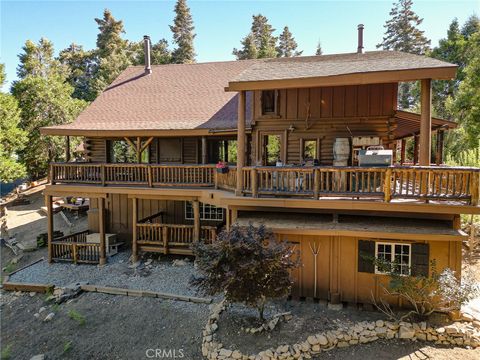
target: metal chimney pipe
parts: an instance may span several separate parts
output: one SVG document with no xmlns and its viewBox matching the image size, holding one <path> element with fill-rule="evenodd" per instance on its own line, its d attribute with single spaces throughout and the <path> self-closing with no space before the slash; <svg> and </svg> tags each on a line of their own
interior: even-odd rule
<svg viewBox="0 0 480 360">
<path fill-rule="evenodd" d="M 363 24 L 359 24 L 358 27 L 358 42 L 357 53 L 363 53 L 363 47 L 364 49 L 363 42 L 363 34 L 364 26 Z"/>
<path fill-rule="evenodd" d="M 144 35 L 144 47 L 145 67 L 145 74 L 150 74 L 152 73 L 151 64 L 151 47 L 150 38 L 148 35 Z"/>
</svg>

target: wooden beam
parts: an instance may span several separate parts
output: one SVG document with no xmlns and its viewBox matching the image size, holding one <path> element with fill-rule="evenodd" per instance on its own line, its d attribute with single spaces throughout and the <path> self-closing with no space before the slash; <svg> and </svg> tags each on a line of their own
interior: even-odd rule
<svg viewBox="0 0 480 360">
<path fill-rule="evenodd" d="M 431 79 L 421 79 L 421 110 L 420 133 L 419 160 L 419 166 L 429 166 L 431 159 L 431 121 L 432 123 L 431 114 Z"/>
<path fill-rule="evenodd" d="M 52 196 L 50 195 L 46 195 L 45 197 L 45 201 L 47 209 L 47 227 L 48 249 L 48 262 L 51 263 L 53 254 L 52 253 L 52 245 L 53 237 L 54 225 L 52 200 Z"/>
<path fill-rule="evenodd" d="M 197 243 L 200 239 L 200 232 L 201 228 L 200 221 L 200 208 L 199 201 L 195 199 L 192 203 L 194 218 L 193 240 L 193 241 Z"/>
<path fill-rule="evenodd" d="M 155 137 L 151 137 L 149 138 L 148 138 L 144 145 L 141 147 L 140 152 L 141 153 L 143 153 L 147 148 L 153 140 L 154 138 Z"/>
<path fill-rule="evenodd" d="M 65 144 L 66 148 L 65 159 L 66 157 L 66 162 L 69 162 L 71 158 L 70 153 L 71 155 L 70 148 L 70 136 L 66 136 L 65 140 L 66 142 Z"/>
<path fill-rule="evenodd" d="M 238 196 L 242 195 L 243 187 L 243 170 L 242 170 L 245 165 L 245 148 L 246 150 L 245 123 L 246 119 L 245 117 L 246 91 L 240 91 L 238 94 L 238 111 L 237 134 L 237 174 L 236 195 Z"/>
<path fill-rule="evenodd" d="M 201 139 L 201 158 L 202 164 L 207 164 L 207 160 L 208 156 L 207 151 L 207 139 L 204 135 Z"/>
<path fill-rule="evenodd" d="M 105 246 L 106 241 L 105 220 L 105 199 L 103 198 L 99 198 L 98 201 L 99 207 L 98 211 L 99 223 L 99 237 L 100 242 L 99 251 L 100 251 L 99 258 L 99 264 L 101 265 L 105 265 L 106 263 L 106 244 Z"/>
<path fill-rule="evenodd" d="M 133 263 L 137 262 L 138 258 L 137 249 L 137 232 L 138 212 L 138 200 L 135 196 L 133 199 L 132 197 L 132 205 L 133 203 L 132 210 L 133 215 L 132 244 L 132 263 Z"/>
</svg>

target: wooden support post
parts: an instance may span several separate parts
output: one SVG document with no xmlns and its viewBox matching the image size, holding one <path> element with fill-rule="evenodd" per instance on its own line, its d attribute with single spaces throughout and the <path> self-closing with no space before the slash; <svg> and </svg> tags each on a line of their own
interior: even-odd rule
<svg viewBox="0 0 480 360">
<path fill-rule="evenodd" d="M 98 209 L 99 223 L 99 231 L 100 243 L 99 252 L 100 250 L 99 259 L 99 264 L 101 265 L 105 265 L 106 263 L 106 244 L 105 246 L 106 241 L 105 236 L 106 238 L 105 227 L 105 200 L 102 196 L 102 198 L 98 198 L 99 210 Z"/>
<path fill-rule="evenodd" d="M 419 161 L 419 166 L 429 166 L 431 159 L 431 79 L 421 79 L 421 109 L 420 132 Z"/>
<path fill-rule="evenodd" d="M 246 93 L 245 91 L 240 91 L 238 94 L 238 109 L 237 132 L 237 172 L 236 195 L 241 197 L 243 190 L 243 168 L 245 165 L 245 151 L 246 147 L 245 130 L 245 115 Z"/>
<path fill-rule="evenodd" d="M 437 132 L 436 143 L 436 163 L 437 165 L 441 165 L 443 163 L 443 159 L 444 139 L 444 131 L 443 129 L 439 129 Z"/>
<path fill-rule="evenodd" d="M 50 164 L 50 170 L 49 174 L 50 178 L 50 184 L 54 185 L 55 183 L 56 174 L 55 173 L 55 166 L 52 164 Z"/>
<path fill-rule="evenodd" d="M 136 147 L 137 163 L 141 163 L 141 137 L 137 137 Z"/>
<path fill-rule="evenodd" d="M 403 165 L 405 163 L 406 159 L 406 139 L 402 139 L 401 142 L 401 155 L 400 164 Z"/>
<path fill-rule="evenodd" d="M 198 242 L 200 239 L 200 204 L 198 200 L 194 200 L 192 203 L 194 219 L 193 239 L 194 242 Z"/>
<path fill-rule="evenodd" d="M 477 206 L 479 205 L 480 191 L 480 172 L 473 172 L 471 175 L 470 183 L 471 199 L 471 205 L 473 206 Z"/>
<path fill-rule="evenodd" d="M 164 249 L 164 254 L 168 254 L 168 228 L 167 226 L 163 226 L 162 229 L 162 234 Z"/>
<path fill-rule="evenodd" d="M 101 178 L 102 186 L 105 186 L 106 184 L 106 177 L 105 168 L 105 164 L 101 164 Z"/>
<path fill-rule="evenodd" d="M 48 195 L 46 196 L 45 197 L 45 201 L 47 209 L 47 231 L 48 237 L 48 262 L 51 263 L 53 254 L 52 253 L 52 245 L 54 228 L 53 209 L 52 200 L 52 196 Z"/>
<path fill-rule="evenodd" d="M 138 258 L 137 237 L 138 237 L 137 233 L 138 213 L 138 199 L 133 197 L 132 202 L 132 209 L 133 217 L 132 228 L 133 226 L 132 233 L 132 263 L 133 263 L 137 262 Z"/>
<path fill-rule="evenodd" d="M 66 136 L 66 145 L 65 143 L 66 147 L 66 151 L 65 156 L 66 162 L 69 162 L 70 160 L 70 136 Z"/>
<path fill-rule="evenodd" d="M 204 136 L 202 136 L 201 141 L 201 148 L 202 164 L 207 164 L 208 159 L 207 146 L 207 138 Z"/>
<path fill-rule="evenodd" d="M 237 222 L 238 214 L 238 210 L 236 209 L 232 209 L 231 225 L 235 224 L 236 220 Z"/>
<path fill-rule="evenodd" d="M 389 202 L 391 201 L 391 197 L 392 179 L 392 170 L 393 169 L 389 168 L 386 170 L 384 182 L 385 180 L 384 187 L 384 200 L 385 202 Z"/>
<path fill-rule="evenodd" d="M 320 191 L 320 170 L 318 169 L 314 169 L 314 175 L 313 173 L 314 179 L 314 197 L 317 201 L 318 200 Z"/>
<path fill-rule="evenodd" d="M 251 171 L 251 183 L 252 197 L 256 198 L 257 196 L 258 198 L 258 179 L 257 172 L 256 168 L 252 168 Z"/>
<path fill-rule="evenodd" d="M 414 137 L 414 154 L 413 165 L 417 165 L 419 161 L 419 137 L 420 136 L 416 135 Z"/>
</svg>

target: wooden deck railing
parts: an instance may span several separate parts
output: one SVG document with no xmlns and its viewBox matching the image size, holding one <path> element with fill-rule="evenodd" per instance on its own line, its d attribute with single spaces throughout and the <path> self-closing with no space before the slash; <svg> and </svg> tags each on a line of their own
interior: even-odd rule
<svg viewBox="0 0 480 360">
<path fill-rule="evenodd" d="M 138 185 L 151 187 L 156 186 L 162 187 L 169 186 L 175 187 L 190 186 L 214 186 L 215 165 L 185 165 L 135 164 L 111 164 L 79 163 L 52 163 L 50 166 L 50 176 L 52 184 L 59 183 L 78 183 L 108 185 Z"/>
<path fill-rule="evenodd" d="M 136 243 L 141 247 L 145 247 L 151 250 L 160 251 L 164 253 L 191 254 L 190 245 L 195 241 L 194 236 L 194 225 L 175 224 L 141 223 L 136 223 L 136 232 L 137 236 Z M 200 231 L 200 241 L 207 243 L 214 241 L 217 234 L 217 227 L 213 226 L 201 226 Z"/>
<path fill-rule="evenodd" d="M 89 230 L 79 232 L 69 235 L 57 238 L 51 243 L 52 259 L 54 261 L 66 261 L 76 263 L 99 263 L 100 245 L 97 243 L 87 243 L 86 238 Z"/>
<path fill-rule="evenodd" d="M 453 200 L 468 204 L 479 205 L 480 168 L 430 166 L 426 167 L 412 166 L 372 167 L 345 167 L 319 166 L 317 167 L 243 167 L 242 172 L 244 185 L 243 193 L 254 197 L 271 196 L 302 196 L 316 199 L 329 196 L 354 198 L 367 197 L 383 198 L 387 202 L 394 199 L 445 200 Z M 108 185 L 133 185 L 149 187 L 212 187 L 232 191 L 236 189 L 237 171 L 236 167 L 230 167 L 228 172 L 224 174 L 217 173 L 214 165 L 105 164 L 84 163 L 52 163 L 50 176 L 52 183 L 70 183 Z"/>
</svg>

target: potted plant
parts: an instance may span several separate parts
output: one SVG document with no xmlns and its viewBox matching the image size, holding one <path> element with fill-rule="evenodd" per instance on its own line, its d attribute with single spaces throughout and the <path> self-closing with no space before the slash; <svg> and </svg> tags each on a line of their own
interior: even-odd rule
<svg viewBox="0 0 480 360">
<path fill-rule="evenodd" d="M 220 161 L 216 164 L 217 173 L 219 173 L 223 174 L 228 173 L 229 170 L 228 165 L 227 163 Z"/>
</svg>

